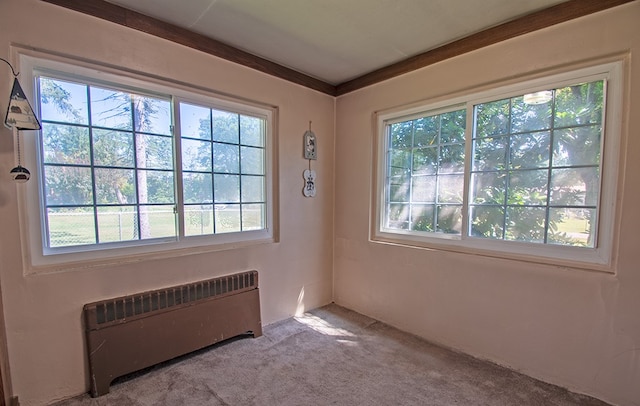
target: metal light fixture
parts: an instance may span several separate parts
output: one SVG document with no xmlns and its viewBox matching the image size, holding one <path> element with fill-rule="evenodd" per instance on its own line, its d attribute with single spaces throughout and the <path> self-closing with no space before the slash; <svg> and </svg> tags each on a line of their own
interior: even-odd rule
<svg viewBox="0 0 640 406">
<path fill-rule="evenodd" d="M 14 78 L 13 86 L 11 92 L 4 123 L 7 128 L 11 128 L 17 143 L 18 165 L 11 170 L 10 173 L 14 181 L 21 183 L 28 181 L 30 177 L 29 170 L 21 166 L 20 137 L 19 130 L 40 130 L 41 126 L 17 78 L 19 73 L 16 73 L 13 67 L 7 60 L 0 58 L 3 61 L 10 67 Z"/>
<path fill-rule="evenodd" d="M 523 97 L 523 101 L 525 104 L 534 105 L 543 104 L 549 102 L 553 96 L 552 91 L 548 90 L 543 90 L 545 91 L 540 91 L 532 93 L 526 94 Z"/>
</svg>

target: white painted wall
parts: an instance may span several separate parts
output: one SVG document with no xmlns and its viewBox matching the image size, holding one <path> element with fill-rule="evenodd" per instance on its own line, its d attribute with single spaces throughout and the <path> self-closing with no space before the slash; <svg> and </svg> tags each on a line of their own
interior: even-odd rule
<svg viewBox="0 0 640 406">
<path fill-rule="evenodd" d="M 250 99 L 279 106 L 281 243 L 156 261 L 24 277 L 15 185 L 5 175 L 14 165 L 10 131 L 0 128 L 0 274 L 12 387 L 6 390 L 20 397 L 21 405 L 40 405 L 84 392 L 88 387 L 81 313 L 82 304 L 96 300 L 210 277 L 239 270 L 259 269 L 264 324 L 288 317 L 296 311 L 304 287 L 303 307 L 314 308 L 331 301 L 333 260 L 336 302 L 433 341 L 515 368 L 533 376 L 622 405 L 640 405 L 640 252 L 637 248 L 640 213 L 634 208 L 639 200 L 640 146 L 640 63 L 636 54 L 640 53 L 640 2 L 636 2 L 482 49 L 339 98 L 335 118 L 333 98 L 175 44 L 35 0 L 1 0 L 0 5 L 0 56 L 8 58 L 13 43 L 86 58 L 203 86 Z M 368 242 L 371 181 L 372 112 L 442 95 L 488 82 L 613 53 L 628 53 L 630 63 L 625 127 L 626 147 L 621 166 L 618 266 L 616 275 L 562 269 L 507 260 L 382 245 Z M 310 119 L 318 136 L 320 159 L 314 164 L 318 174 L 318 195 L 314 200 L 301 197 L 301 173 L 307 163 L 300 156 L 302 135 Z M 11 76 L 0 72 L 0 95 L 8 94 Z"/>
<path fill-rule="evenodd" d="M 255 269 L 259 271 L 263 325 L 294 315 L 297 310 L 319 307 L 332 300 L 334 101 L 331 97 L 167 41 L 36 0 L 1 0 L 0 5 L 0 57 L 10 59 L 12 43 L 79 57 L 196 85 L 279 107 L 279 123 L 280 243 L 167 259 L 47 274 L 24 276 L 18 217 L 17 187 L 7 176 L 14 163 L 12 136 L 10 130 L 0 127 L 0 274 L 12 387 L 5 390 L 18 396 L 22 406 L 41 405 L 88 391 L 88 377 L 81 317 L 83 304 L 101 299 L 203 279 L 242 270 Z M 302 197 L 302 173 L 309 165 L 302 157 L 302 136 L 311 121 L 318 140 L 319 159 L 312 164 L 317 173 L 317 196 L 312 199 Z M 0 95 L 8 95 L 12 81 L 8 67 L 0 66 Z"/>
<path fill-rule="evenodd" d="M 337 303 L 449 347 L 514 368 L 532 376 L 621 405 L 640 405 L 640 226 L 640 177 L 640 1 L 565 23 L 466 54 L 338 98 L 336 114 L 336 208 L 334 262 L 334 299 Z M 621 172 L 618 205 L 621 214 L 616 249 L 618 263 L 616 275 L 567 269 L 502 259 L 432 250 L 408 248 L 369 242 L 369 232 L 374 112 L 442 96 L 485 84 L 613 54 L 626 54 L 629 62 L 624 128 L 625 146 L 620 163 Z"/>
</svg>

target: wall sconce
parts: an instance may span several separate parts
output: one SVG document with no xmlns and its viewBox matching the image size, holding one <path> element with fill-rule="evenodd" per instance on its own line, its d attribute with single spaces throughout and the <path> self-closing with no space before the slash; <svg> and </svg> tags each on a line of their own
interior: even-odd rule
<svg viewBox="0 0 640 406">
<path fill-rule="evenodd" d="M 19 130 L 37 130 L 41 129 L 41 125 L 37 119 L 33 110 L 17 78 L 19 73 L 16 73 L 13 67 L 7 60 L 0 58 L 4 62 L 10 67 L 14 78 L 13 86 L 11 92 L 4 123 L 7 128 L 11 128 L 17 143 L 18 165 L 11 170 L 10 173 L 14 181 L 21 183 L 28 181 L 30 177 L 29 170 L 21 166 L 20 137 Z"/>
</svg>

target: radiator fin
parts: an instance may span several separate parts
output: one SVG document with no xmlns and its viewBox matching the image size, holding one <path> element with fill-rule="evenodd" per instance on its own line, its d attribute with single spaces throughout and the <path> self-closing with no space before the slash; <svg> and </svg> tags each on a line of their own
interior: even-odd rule
<svg viewBox="0 0 640 406">
<path fill-rule="evenodd" d="M 86 319 L 88 328 L 98 328 L 134 318 L 142 317 L 146 314 L 192 304 L 195 302 L 237 293 L 257 288 L 258 284 L 257 270 L 240 273 L 168 288 L 151 291 L 92 303 L 84 307 L 93 316 Z"/>
</svg>

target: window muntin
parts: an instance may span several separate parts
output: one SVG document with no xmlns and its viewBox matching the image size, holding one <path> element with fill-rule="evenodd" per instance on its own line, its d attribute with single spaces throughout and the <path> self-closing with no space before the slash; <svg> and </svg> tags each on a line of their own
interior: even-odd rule
<svg viewBox="0 0 640 406">
<path fill-rule="evenodd" d="M 266 223 L 265 166 L 265 119 L 229 112 L 188 103 L 180 103 L 182 168 L 182 180 L 184 195 L 185 217 L 185 235 L 201 235 L 263 229 Z"/>
<path fill-rule="evenodd" d="M 595 243 L 600 184 L 600 164 L 604 94 L 604 79 L 544 91 L 549 97 L 541 101 L 527 102 L 529 94 L 475 105 L 473 129 L 469 211 L 469 236 L 536 243 L 594 247 Z"/>
<path fill-rule="evenodd" d="M 429 106 L 415 105 L 406 109 L 398 108 L 375 114 L 378 121 L 377 170 L 372 217 L 372 240 L 420 247 L 437 248 L 493 256 L 519 258 L 537 262 L 556 264 L 611 271 L 614 234 L 618 162 L 621 141 L 623 62 L 612 62 L 551 75 L 439 101 Z M 388 227 L 387 217 L 389 189 L 388 174 L 390 141 L 388 137 L 391 125 L 453 110 L 462 104 L 466 112 L 464 185 L 462 219 L 462 233 L 456 234 Z M 514 220 L 530 223 L 525 232 L 514 226 Z M 491 109 L 501 114 L 497 115 L 481 115 Z M 524 104 L 525 96 L 534 100 Z M 566 114 L 572 109 L 581 114 Z M 572 139 L 574 144 L 567 144 L 566 139 Z M 481 222 L 492 217 L 498 220 Z M 492 199 L 500 203 L 489 204 Z"/>
<path fill-rule="evenodd" d="M 387 160 L 384 228 L 390 230 L 406 230 L 416 232 L 436 232 L 454 234 L 460 234 L 462 225 L 463 189 L 465 153 L 464 137 L 466 113 L 464 109 L 424 115 L 420 117 L 388 124 Z"/>
<path fill-rule="evenodd" d="M 277 241 L 277 226 L 274 222 L 278 208 L 274 206 L 274 174 L 277 170 L 272 157 L 278 108 L 217 94 L 213 91 L 131 72 L 123 72 L 118 69 L 50 55 L 34 51 L 24 51 L 19 54 L 21 70 L 23 74 L 31 73 L 34 81 L 27 80 L 23 87 L 26 92 L 34 95 L 34 107 L 39 111 L 38 77 L 42 76 L 73 84 L 161 99 L 170 101 L 169 111 L 162 116 L 168 125 L 161 132 L 155 128 L 142 134 L 155 136 L 152 140 L 166 139 L 170 142 L 156 142 L 153 147 L 173 154 L 168 167 L 158 167 L 158 159 L 149 157 L 146 171 L 171 172 L 174 179 L 156 181 L 172 188 L 172 202 L 166 215 L 171 216 L 173 222 L 162 220 L 162 224 L 170 226 L 170 233 L 153 235 L 149 238 L 133 239 L 134 229 L 124 227 L 127 221 L 132 224 L 134 220 L 123 218 L 123 239 L 104 232 L 99 244 L 82 244 L 50 247 L 48 243 L 43 174 L 44 149 L 41 143 L 42 132 L 34 133 L 35 137 L 28 137 L 23 145 L 25 164 L 37 170 L 38 175 L 18 191 L 23 210 L 19 213 L 25 229 L 23 244 L 30 261 L 25 263 L 26 272 L 44 272 L 78 266 L 136 260 L 152 253 L 155 259 L 168 256 L 177 250 L 184 254 Z M 245 211 L 243 231 L 186 235 L 182 179 L 179 102 L 185 102 L 261 121 L 262 163 L 262 198 L 260 207 L 246 207 L 253 210 Z M 113 216 L 112 211 L 121 211 L 120 207 L 104 203 L 100 209 L 87 207 L 83 216 L 88 219 L 81 226 L 91 231 L 86 239 L 98 235 L 97 217 L 104 213 Z M 59 125 L 88 126 L 91 115 L 89 104 L 76 103 L 80 118 L 74 118 L 74 114 L 60 112 Z M 111 118 L 118 121 L 110 122 L 102 128 L 97 127 L 90 132 L 108 131 L 123 149 L 128 148 L 121 133 L 128 132 L 119 128 L 126 120 Z M 98 165 L 112 171 L 129 170 L 138 164 L 134 155 L 133 162 L 120 156 L 117 164 L 99 161 Z M 249 202 L 248 192 L 255 191 L 255 184 L 249 182 L 243 198 L 245 204 Z M 42 110 L 45 116 L 54 112 L 44 113 L 47 108 L 56 110 L 57 106 L 44 103 Z M 69 96 L 69 101 L 74 103 L 74 95 L 85 93 L 77 88 Z M 242 149 L 247 146 L 256 147 L 249 141 L 243 141 Z M 255 169 L 246 169 L 246 175 L 255 175 Z M 110 193 L 111 202 L 119 196 Z M 123 193 L 129 203 L 132 195 Z M 56 162 L 62 166 L 66 162 Z M 137 175 L 132 181 L 137 183 Z"/>
<path fill-rule="evenodd" d="M 50 248 L 97 244 L 176 236 L 175 195 L 170 114 L 170 98 L 145 95 L 119 89 L 111 89 L 42 75 L 38 77 L 40 114 L 42 122 L 41 143 L 45 244 Z"/>
</svg>

